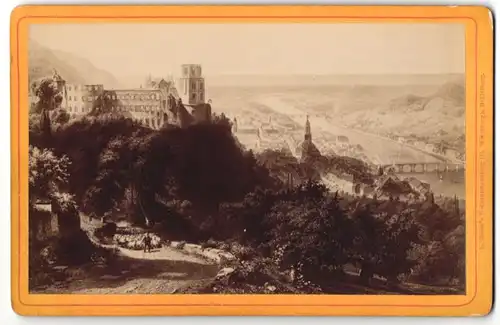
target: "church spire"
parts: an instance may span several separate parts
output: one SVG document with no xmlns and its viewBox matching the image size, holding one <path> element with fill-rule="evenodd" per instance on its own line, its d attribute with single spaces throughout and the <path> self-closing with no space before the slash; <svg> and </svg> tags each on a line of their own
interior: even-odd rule
<svg viewBox="0 0 500 325">
<path fill-rule="evenodd" d="M 305 132 L 304 139 L 308 141 L 312 140 L 311 129 L 309 120 L 309 116 L 307 114 L 306 119 Z"/>
</svg>

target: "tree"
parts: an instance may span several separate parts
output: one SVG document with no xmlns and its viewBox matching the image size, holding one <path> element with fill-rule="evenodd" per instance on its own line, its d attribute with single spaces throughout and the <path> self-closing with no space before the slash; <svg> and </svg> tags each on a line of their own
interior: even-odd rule
<svg viewBox="0 0 500 325">
<path fill-rule="evenodd" d="M 41 80 L 38 84 L 33 84 L 35 95 L 39 98 L 34 108 L 34 113 L 42 113 L 43 110 L 47 110 L 51 111 L 56 108 L 61 104 L 62 100 L 62 96 L 59 91 L 56 82 L 51 78 L 46 78 Z"/>
<path fill-rule="evenodd" d="M 199 124 L 176 132 L 184 135 L 176 139 L 181 143 L 173 145 L 180 149 L 173 152 L 173 174 L 179 186 L 179 195 L 188 200 L 205 213 L 216 213 L 221 202 L 229 202 L 241 199 L 247 193 L 255 187 L 252 170 L 245 163 L 245 157 L 229 132 L 222 126 L 210 124 Z"/>
<path fill-rule="evenodd" d="M 69 122 L 70 118 L 70 115 L 66 111 L 62 109 L 59 109 L 54 111 L 51 117 L 52 121 L 56 124 L 62 126 Z"/>
<path fill-rule="evenodd" d="M 410 258 L 411 251 L 418 245 L 421 245 L 423 242 L 421 238 L 421 228 L 416 222 L 414 216 L 414 211 L 407 210 L 385 218 L 385 230 L 382 235 L 385 240 L 382 247 L 379 247 L 379 251 L 381 263 L 377 268 L 377 273 L 387 278 L 393 284 L 399 282 L 399 276 L 409 274 L 412 269 L 419 262 Z"/>
<path fill-rule="evenodd" d="M 35 113 L 39 113 L 41 115 L 40 122 L 40 128 L 42 137 L 42 141 L 44 145 L 48 146 L 51 142 L 51 122 L 49 112 L 53 110 L 59 106 L 62 101 L 62 96 L 57 88 L 57 84 L 54 80 L 50 78 L 46 78 L 39 83 L 36 88 L 35 93 L 38 98 L 38 100 L 34 109 Z"/>
<path fill-rule="evenodd" d="M 421 282 L 432 284 L 451 284 L 455 279 L 463 289 L 465 285 L 465 234 L 463 226 L 459 226 L 441 241 L 431 241 L 424 246 L 418 260 L 419 264 L 415 269 L 414 280 Z"/>
<path fill-rule="evenodd" d="M 287 269 L 292 268 L 296 269 L 305 279 L 321 285 L 328 285 L 331 280 L 342 274 L 342 266 L 348 262 L 353 242 L 353 222 L 347 215 L 340 205 L 338 196 L 324 196 L 319 198 L 316 193 L 312 193 L 311 200 L 302 199 L 296 200 L 290 196 L 290 200 L 276 202 L 266 217 L 270 223 L 270 244 L 273 251 L 278 252 L 275 258 L 280 266 Z"/>
<path fill-rule="evenodd" d="M 135 139 L 122 136 L 118 136 L 109 142 L 99 157 L 97 169 L 97 176 L 86 191 L 84 198 L 84 208 L 89 212 L 97 214 L 101 216 L 114 211 L 121 210 L 124 199 L 128 189 L 135 191 L 135 174 L 134 165 L 136 157 L 136 149 L 133 145 Z M 133 198 L 129 208 L 133 210 L 136 202 Z M 134 192 L 133 196 L 137 197 Z"/>
<path fill-rule="evenodd" d="M 52 212 L 57 214 L 60 231 L 63 235 L 71 235 L 74 231 L 80 229 L 78 211 L 77 205 L 72 195 L 66 191 L 68 182 L 68 174 L 67 170 L 70 162 L 66 156 L 58 157 L 50 150 L 46 149 L 40 149 L 30 146 L 29 151 L 29 193 L 30 211 L 35 211 L 34 207 L 38 200 L 49 201 L 52 206 Z M 35 218 L 40 215 L 36 213 L 30 213 L 30 218 Z"/>
<path fill-rule="evenodd" d="M 214 113 L 212 114 L 211 123 L 223 126 L 226 130 L 231 131 L 233 123 L 231 122 L 229 118 L 226 117 L 224 113 L 218 114 Z"/>
<path fill-rule="evenodd" d="M 353 240 L 352 257 L 353 262 L 358 262 L 361 266 L 360 280 L 365 284 L 369 284 L 369 282 L 375 273 L 378 266 L 382 263 L 381 252 L 382 247 L 384 247 L 385 235 L 385 224 L 383 219 L 378 217 L 370 204 L 359 204 L 359 201 L 357 206 L 352 213 L 353 213 L 354 228 L 356 229 Z"/>
<path fill-rule="evenodd" d="M 59 192 L 61 188 L 63 189 L 67 186 L 68 180 L 68 174 L 67 170 L 70 162 L 67 156 L 58 157 L 50 150 L 29 146 L 29 184 L 30 202 L 34 203 L 38 199 L 50 199 Z"/>
<path fill-rule="evenodd" d="M 99 176 L 101 166 L 99 162 L 102 154 L 108 149 L 108 144 L 115 139 L 122 136 L 128 141 L 134 139 L 141 139 L 152 131 L 142 127 L 135 121 L 121 117 L 111 117 L 85 117 L 75 121 L 61 128 L 54 135 L 54 152 L 59 155 L 66 155 L 71 159 L 72 163 L 68 170 L 71 176 L 71 181 L 69 184 L 70 191 L 75 194 L 77 202 L 82 203 L 86 192 L 94 183 Z"/>
</svg>

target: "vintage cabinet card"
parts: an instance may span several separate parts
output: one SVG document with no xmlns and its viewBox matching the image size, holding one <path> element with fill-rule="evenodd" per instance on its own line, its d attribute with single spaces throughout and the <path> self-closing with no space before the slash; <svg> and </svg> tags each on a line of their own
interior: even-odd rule
<svg viewBox="0 0 500 325">
<path fill-rule="evenodd" d="M 200 6 L 20 6 L 13 11 L 11 24 L 12 88 L 12 297 L 14 311 L 27 315 L 486 315 L 492 305 L 492 239 L 493 25 L 491 12 L 484 7 Z"/>
</svg>

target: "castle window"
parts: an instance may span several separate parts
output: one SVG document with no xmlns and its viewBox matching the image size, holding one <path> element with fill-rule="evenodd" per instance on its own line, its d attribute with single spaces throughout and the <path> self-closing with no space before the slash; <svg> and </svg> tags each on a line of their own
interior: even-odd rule
<svg viewBox="0 0 500 325">
<path fill-rule="evenodd" d="M 75 92 L 76 91 L 78 90 L 78 86 L 76 84 L 74 87 Z"/>
<path fill-rule="evenodd" d="M 72 108 L 71 104 L 68 108 L 68 109 L 71 113 L 72 110 Z"/>
<path fill-rule="evenodd" d="M 192 90 L 196 90 L 196 83 L 194 82 L 192 82 L 191 86 Z"/>
<path fill-rule="evenodd" d="M 71 91 L 71 86 L 68 86 L 68 91 Z"/>
<path fill-rule="evenodd" d="M 186 66 L 184 69 L 184 75 L 188 75 L 188 69 Z"/>
<path fill-rule="evenodd" d="M 196 95 L 194 92 L 191 97 L 192 97 L 193 101 L 194 100 L 196 99 Z"/>
<path fill-rule="evenodd" d="M 200 101 L 204 101 L 204 94 L 202 93 L 200 93 Z"/>
</svg>

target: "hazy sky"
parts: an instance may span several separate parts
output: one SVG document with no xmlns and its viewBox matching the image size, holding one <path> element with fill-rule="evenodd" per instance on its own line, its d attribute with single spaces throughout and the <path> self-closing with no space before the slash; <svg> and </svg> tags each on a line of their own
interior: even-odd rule
<svg viewBox="0 0 500 325">
<path fill-rule="evenodd" d="M 465 41 L 464 26 L 456 24 L 221 24 L 52 24 L 48 25 L 32 25 L 31 38 L 47 47 L 72 53 L 88 59 L 97 67 L 105 69 L 117 76 L 140 75 L 150 72 L 157 76 L 172 73 L 177 74 L 181 63 L 202 63 L 204 75 L 245 74 L 348 74 L 463 73 L 465 69 Z"/>
</svg>

